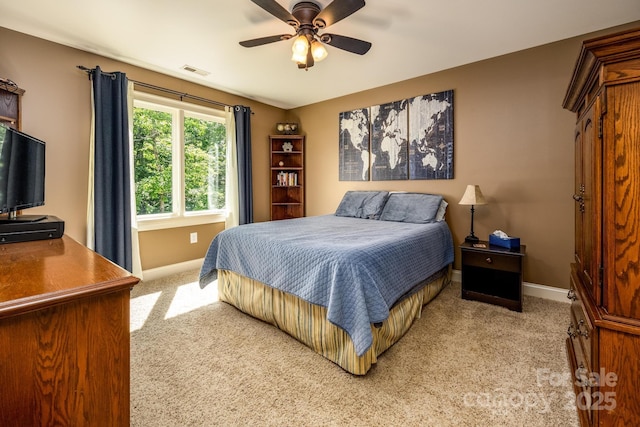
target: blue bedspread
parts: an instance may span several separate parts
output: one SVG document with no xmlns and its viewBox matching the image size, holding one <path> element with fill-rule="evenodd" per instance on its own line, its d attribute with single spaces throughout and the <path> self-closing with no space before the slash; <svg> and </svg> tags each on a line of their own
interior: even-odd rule
<svg viewBox="0 0 640 427">
<path fill-rule="evenodd" d="M 454 261 L 454 251 L 452 237 L 446 222 L 418 224 L 325 215 L 243 225 L 226 230 L 218 234 L 211 243 L 200 272 L 200 286 L 204 287 L 216 278 L 218 269 L 230 270 L 299 297 L 311 303 L 327 307 L 328 320 L 345 330 L 352 339 L 357 355 L 363 355 L 372 344 L 371 324 L 385 321 L 394 303 L 419 283 Z"/>
</svg>

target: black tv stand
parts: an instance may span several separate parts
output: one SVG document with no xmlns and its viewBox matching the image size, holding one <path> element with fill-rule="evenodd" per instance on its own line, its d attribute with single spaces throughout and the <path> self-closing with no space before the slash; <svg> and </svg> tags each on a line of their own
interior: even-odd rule
<svg viewBox="0 0 640 427">
<path fill-rule="evenodd" d="M 4 218 L 0 219 L 0 224 L 26 223 L 30 223 L 42 221 L 47 219 L 49 217 L 46 215 L 19 215 L 15 216 L 9 216 L 8 218 Z"/>
<path fill-rule="evenodd" d="M 21 215 L 13 219 L 4 219 L 0 220 L 0 244 L 59 238 L 64 234 L 64 222 L 55 216 L 45 215 Z"/>
</svg>

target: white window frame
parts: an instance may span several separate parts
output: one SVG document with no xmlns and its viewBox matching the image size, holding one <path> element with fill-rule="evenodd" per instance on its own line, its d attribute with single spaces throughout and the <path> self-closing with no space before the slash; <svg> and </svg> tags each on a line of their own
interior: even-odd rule
<svg viewBox="0 0 640 427">
<path fill-rule="evenodd" d="M 208 119 L 212 118 L 220 123 L 225 124 L 225 117 L 224 112 L 198 105 L 137 91 L 134 91 L 134 107 L 154 109 L 171 113 L 173 119 L 172 128 L 173 132 L 172 139 L 172 202 L 172 213 L 136 215 L 139 231 L 145 231 L 224 222 L 227 215 L 227 209 L 220 209 L 196 212 L 186 212 L 184 195 L 185 191 L 184 156 L 184 141 L 183 137 L 184 117 L 191 117 Z M 133 143 L 130 148 L 133 150 Z"/>
</svg>

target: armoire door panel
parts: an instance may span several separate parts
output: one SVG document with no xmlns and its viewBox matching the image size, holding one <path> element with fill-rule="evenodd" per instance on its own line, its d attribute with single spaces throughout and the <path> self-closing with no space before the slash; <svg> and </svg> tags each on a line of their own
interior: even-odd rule
<svg viewBox="0 0 640 427">
<path fill-rule="evenodd" d="M 607 238 L 606 247 L 609 251 L 606 255 L 610 267 L 606 273 L 606 280 L 617 285 L 606 287 L 604 306 L 610 315 L 640 319 L 640 173 L 640 108 L 631 101 L 640 99 L 640 81 L 621 85 L 611 86 L 608 91 L 608 109 L 610 117 L 604 130 L 605 138 L 608 142 L 605 152 L 608 173 L 605 177 L 605 187 L 614 189 L 604 196 L 611 200 L 606 204 L 611 207 L 605 213 L 605 234 Z"/>
<path fill-rule="evenodd" d="M 579 146 L 580 152 L 575 158 L 580 160 L 580 182 L 576 184 L 576 227 L 576 237 L 577 261 L 580 267 L 579 271 L 586 288 L 595 299 L 600 299 L 597 291 L 598 281 L 598 261 L 599 249 L 598 234 L 596 224 L 599 211 L 599 197 L 597 179 L 600 168 L 599 143 L 595 119 L 599 110 L 599 104 L 596 100 L 590 107 L 579 124 L 581 137 Z"/>
</svg>

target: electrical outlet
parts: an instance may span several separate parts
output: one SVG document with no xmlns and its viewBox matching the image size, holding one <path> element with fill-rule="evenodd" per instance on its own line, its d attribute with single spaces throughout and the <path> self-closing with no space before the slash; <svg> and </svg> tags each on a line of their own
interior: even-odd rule
<svg viewBox="0 0 640 427">
<path fill-rule="evenodd" d="M 190 233 L 190 243 L 192 244 L 197 243 L 198 239 L 198 235 L 197 232 L 194 232 Z"/>
</svg>

